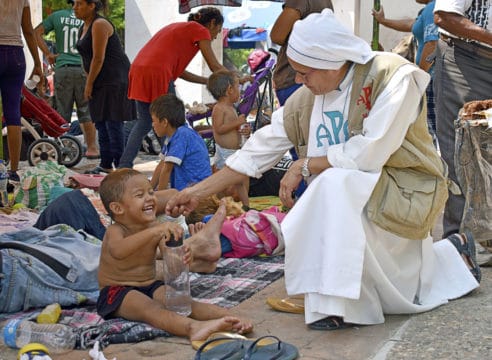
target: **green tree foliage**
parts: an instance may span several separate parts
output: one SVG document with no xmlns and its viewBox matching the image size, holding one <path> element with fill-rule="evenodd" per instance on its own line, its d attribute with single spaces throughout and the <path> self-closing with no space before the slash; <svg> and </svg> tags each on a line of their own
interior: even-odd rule
<svg viewBox="0 0 492 360">
<path fill-rule="evenodd" d="M 108 0 L 108 7 L 106 17 L 113 23 L 120 38 L 124 44 L 125 14 L 125 0 Z M 54 11 L 68 7 L 67 0 L 42 0 L 43 14 L 43 18 L 44 18 Z"/>
<path fill-rule="evenodd" d="M 234 49 L 224 48 L 224 59 L 226 58 L 231 61 L 235 68 L 242 72 L 246 73 L 248 68 L 247 61 L 248 56 L 251 52 L 254 49 Z"/>
</svg>

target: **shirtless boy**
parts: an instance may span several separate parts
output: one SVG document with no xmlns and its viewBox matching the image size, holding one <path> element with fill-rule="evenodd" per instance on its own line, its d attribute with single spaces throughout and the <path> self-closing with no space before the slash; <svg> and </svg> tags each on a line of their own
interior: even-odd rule
<svg viewBox="0 0 492 360">
<path fill-rule="evenodd" d="M 238 101 L 240 96 L 239 85 L 239 79 L 234 72 L 230 71 L 220 70 L 213 73 L 208 80 L 207 87 L 210 92 L 217 101 L 212 112 L 212 122 L 214 139 L 216 144 L 215 166 L 218 170 L 225 166 L 225 160 L 237 150 L 241 147 L 241 135 L 249 136 L 250 131 L 249 126 L 242 127 L 242 125 L 247 124 L 245 114 L 238 115 L 234 104 Z M 241 183 L 234 186 L 228 193 L 236 191 L 239 199 L 245 207 L 249 207 L 249 199 L 248 195 L 249 187 L 249 180 L 247 179 Z"/>
<path fill-rule="evenodd" d="M 107 176 L 100 185 L 101 200 L 114 222 L 106 231 L 102 244 L 98 276 L 100 292 L 96 310 L 103 318 L 120 317 L 130 320 L 144 322 L 178 336 L 186 336 L 190 341 L 205 340 L 211 333 L 219 331 L 233 331 L 243 334 L 252 331 L 252 325 L 249 321 L 230 315 L 229 311 L 214 305 L 192 301 L 192 312 L 188 318 L 167 310 L 164 304 L 166 287 L 162 281 L 156 279 L 156 259 L 157 249 L 162 247 L 170 238 L 171 234 L 178 237 L 182 235 L 183 230 L 177 223 L 157 223 L 156 218 L 157 199 L 146 176 L 132 169 L 118 169 Z M 223 205 L 214 216 L 214 221 L 208 229 L 204 228 L 193 236 L 217 237 L 225 217 L 225 210 Z M 183 260 L 189 262 L 192 256 L 189 251 Z M 193 253 L 193 238 L 189 246 Z"/>
</svg>

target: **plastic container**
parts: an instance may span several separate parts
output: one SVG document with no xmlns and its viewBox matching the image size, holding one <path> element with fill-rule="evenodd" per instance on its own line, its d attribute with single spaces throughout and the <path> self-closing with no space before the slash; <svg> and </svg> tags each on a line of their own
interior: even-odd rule
<svg viewBox="0 0 492 360">
<path fill-rule="evenodd" d="M 32 78 L 26 80 L 25 82 L 25 86 L 30 90 L 34 90 L 39 82 L 40 82 L 40 77 L 37 75 L 33 75 Z"/>
<path fill-rule="evenodd" d="M 165 250 L 163 256 L 164 280 L 167 286 L 166 289 L 165 305 L 167 310 L 175 312 L 180 315 L 187 316 L 191 314 L 191 298 L 189 272 L 189 266 L 183 262 L 183 258 L 185 251 L 183 244 L 183 238 L 175 239 L 172 237 L 166 244 Z"/>
<path fill-rule="evenodd" d="M 37 323 L 42 324 L 52 324 L 57 323 L 59 318 L 61 314 L 61 308 L 60 304 L 56 303 L 54 303 L 45 307 L 42 312 L 38 315 L 36 319 Z"/>
<path fill-rule="evenodd" d="M 17 357 L 18 360 L 52 360 L 50 356 L 49 357 L 49 352 L 47 348 L 43 345 L 38 343 L 31 343 L 22 347 L 19 351 Z"/>
<path fill-rule="evenodd" d="M 1 331 L 0 342 L 12 348 L 21 348 L 26 345 L 32 343 L 40 343 L 47 347 L 50 353 L 65 353 L 75 348 L 76 342 L 76 336 L 72 329 L 66 325 L 60 324 L 39 324 L 26 320 L 15 319 L 7 322 Z"/>
<path fill-rule="evenodd" d="M 0 207 L 7 207 L 9 204 L 7 188 L 8 179 L 8 175 L 7 168 L 4 161 L 0 158 Z"/>
<path fill-rule="evenodd" d="M 240 136 L 240 147 L 241 147 L 245 144 L 249 137 L 241 133 Z M 243 130 L 249 126 L 249 124 L 247 123 L 240 125 L 240 130 Z"/>
</svg>

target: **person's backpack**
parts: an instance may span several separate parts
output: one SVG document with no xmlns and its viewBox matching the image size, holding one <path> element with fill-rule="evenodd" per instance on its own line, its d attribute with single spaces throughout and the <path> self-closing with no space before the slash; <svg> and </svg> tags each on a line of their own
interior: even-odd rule
<svg viewBox="0 0 492 360">
<path fill-rule="evenodd" d="M 31 308 L 43 307 L 56 302 L 63 306 L 73 306 L 86 302 L 95 303 L 99 294 L 97 274 L 98 270 L 101 244 L 100 240 L 81 231 L 77 231 L 67 225 L 59 224 L 44 230 L 40 230 L 32 227 L 8 233 L 0 234 L 0 313 L 9 313 L 27 310 Z"/>
</svg>

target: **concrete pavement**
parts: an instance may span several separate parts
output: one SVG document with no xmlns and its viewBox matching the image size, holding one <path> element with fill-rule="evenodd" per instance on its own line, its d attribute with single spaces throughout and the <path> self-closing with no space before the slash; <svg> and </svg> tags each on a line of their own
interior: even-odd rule
<svg viewBox="0 0 492 360">
<path fill-rule="evenodd" d="M 300 359 L 311 360 L 397 360 L 401 359 L 416 360 L 481 360 L 492 359 L 492 268 L 483 268 L 483 280 L 480 288 L 467 296 L 449 303 L 429 312 L 416 315 L 387 316 L 384 325 L 364 326 L 330 332 L 311 330 L 306 327 L 302 315 L 282 313 L 270 309 L 265 303 L 268 296 L 281 297 L 286 295 L 282 278 L 233 309 L 250 317 L 255 325 L 255 332 L 247 337 L 256 337 L 270 334 L 294 345 L 299 349 Z M 118 360 L 153 359 L 178 360 L 193 359 L 195 352 L 186 339 L 173 337 L 171 338 L 160 338 L 135 344 L 125 344 L 111 345 L 103 351 L 108 360 L 114 357 Z M 88 351 L 73 351 L 68 354 L 52 356 L 53 360 L 89 360 Z M 15 351 L 9 349 L 1 348 L 0 360 L 15 359 Z"/>
</svg>

